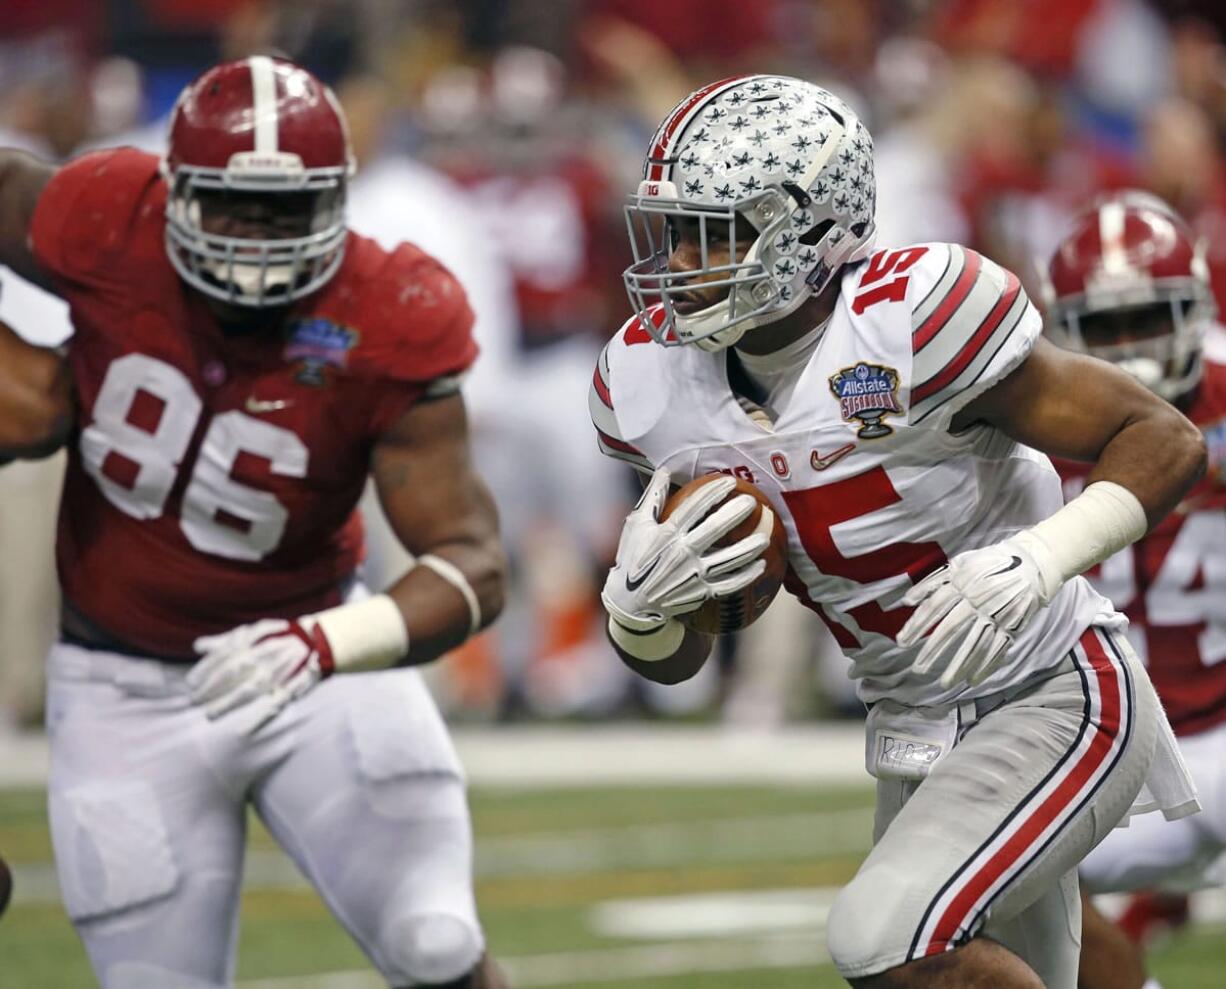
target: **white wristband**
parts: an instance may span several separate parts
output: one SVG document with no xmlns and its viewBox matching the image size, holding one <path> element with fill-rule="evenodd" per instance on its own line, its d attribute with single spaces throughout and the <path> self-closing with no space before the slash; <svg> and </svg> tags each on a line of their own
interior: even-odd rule
<svg viewBox="0 0 1226 989">
<path fill-rule="evenodd" d="M 409 636 L 400 609 L 388 595 L 380 594 L 364 600 L 336 607 L 314 615 L 315 622 L 322 628 L 330 646 L 337 673 L 386 668 L 394 664 L 408 654 Z"/>
<path fill-rule="evenodd" d="M 639 632 L 622 625 L 610 616 L 608 623 L 608 628 L 611 639 L 623 651 L 639 660 L 647 662 L 656 662 L 672 656 L 680 647 L 685 635 L 685 628 L 680 622 L 673 618 L 668 619 L 659 627 L 646 632 Z"/>
<path fill-rule="evenodd" d="M 1011 538 L 1031 554 L 1042 578 L 1044 603 L 1048 603 L 1066 581 L 1100 563 L 1143 536 L 1149 527 L 1144 509 L 1134 494 L 1125 487 L 1111 481 L 1098 481 L 1086 487 L 1082 493 L 1048 518 Z"/>
<path fill-rule="evenodd" d="M 482 615 L 479 601 L 476 594 L 464 573 L 455 565 L 447 560 L 432 554 L 419 556 L 417 563 L 428 568 L 454 587 L 462 596 L 469 610 L 470 620 L 469 637 L 481 630 Z"/>
</svg>

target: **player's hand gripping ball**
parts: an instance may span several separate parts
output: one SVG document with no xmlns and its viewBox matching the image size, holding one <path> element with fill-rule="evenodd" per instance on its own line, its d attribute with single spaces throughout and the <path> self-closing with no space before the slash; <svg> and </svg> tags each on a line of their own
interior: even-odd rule
<svg viewBox="0 0 1226 989">
<path fill-rule="evenodd" d="M 764 613 L 781 588 L 787 570 L 787 535 L 781 519 L 763 492 L 749 482 L 736 477 L 735 485 L 724 498 L 714 506 L 709 514 L 739 495 L 750 495 L 757 503 L 752 512 L 740 523 L 714 542 L 713 547 L 728 547 L 754 533 L 761 521 L 764 509 L 772 514 L 773 522 L 769 543 L 758 558 L 766 564 L 762 574 L 748 586 L 729 595 L 710 598 L 695 610 L 676 616 L 682 623 L 695 630 L 711 634 L 727 633 L 748 627 Z M 673 493 L 666 503 L 661 514 L 662 522 L 688 497 L 700 488 L 727 475 L 716 473 L 698 477 Z"/>
</svg>

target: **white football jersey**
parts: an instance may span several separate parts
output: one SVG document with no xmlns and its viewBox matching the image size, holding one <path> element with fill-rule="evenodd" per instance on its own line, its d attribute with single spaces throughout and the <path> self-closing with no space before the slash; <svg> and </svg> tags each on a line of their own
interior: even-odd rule
<svg viewBox="0 0 1226 989">
<path fill-rule="evenodd" d="M 1014 275 L 973 251 L 954 244 L 931 243 L 877 253 L 843 271 L 838 302 L 828 326 L 770 431 L 746 413 L 729 387 L 726 352 L 659 346 L 634 318 L 605 346 L 594 377 L 589 403 L 602 450 L 645 470 L 664 465 L 678 484 L 715 470 L 756 483 L 776 506 L 789 534 L 790 590 L 821 616 L 850 659 L 863 701 L 890 698 L 907 705 L 935 705 L 999 691 L 1057 663 L 1091 622 L 1121 627 L 1125 619 L 1080 576 L 1069 582 L 1014 640 L 1007 663 L 975 688 L 941 689 L 938 669 L 923 677 L 911 669 L 919 648 L 900 648 L 894 638 L 912 611 L 899 601 L 914 583 L 960 552 L 991 545 L 1049 516 L 1063 505 L 1060 481 L 1047 457 L 985 424 L 951 434 L 950 423 L 960 409 L 1022 363 L 1041 333 L 1041 319 Z"/>
</svg>

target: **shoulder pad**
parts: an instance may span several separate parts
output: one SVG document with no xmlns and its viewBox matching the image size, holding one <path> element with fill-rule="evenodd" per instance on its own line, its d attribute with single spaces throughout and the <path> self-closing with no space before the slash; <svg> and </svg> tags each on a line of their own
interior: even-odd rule
<svg viewBox="0 0 1226 989">
<path fill-rule="evenodd" d="M 74 282 L 100 271 L 126 250 L 137 222 L 154 214 L 160 222 L 165 202 L 157 156 L 131 148 L 120 148 L 88 153 L 64 165 L 53 176 L 40 195 L 30 227 L 31 246 L 40 265 L 54 275 Z M 156 198 L 150 194 L 162 188 Z"/>
<path fill-rule="evenodd" d="M 651 472 L 654 468 L 648 457 L 643 453 L 640 440 L 649 434 L 666 413 L 669 397 L 667 366 L 670 349 L 657 344 L 643 324 L 638 314 L 628 319 L 602 350 L 589 393 L 589 406 L 601 449 L 608 455 L 626 461 L 642 471 Z M 659 321 L 663 319 L 663 306 L 653 306 L 647 313 L 648 318 Z"/>
<path fill-rule="evenodd" d="M 910 381 L 909 417 L 914 425 L 931 418 L 946 427 L 957 411 L 1015 369 L 1031 351 L 1043 328 L 1041 319 L 1015 275 L 971 249 L 952 244 L 930 244 L 911 270 L 911 284 L 906 292 L 912 308 L 911 329 L 913 358 Z"/>
<path fill-rule="evenodd" d="M 600 450 L 608 456 L 627 462 L 639 470 L 650 472 L 653 468 L 640 449 L 625 440 L 614 406 L 611 384 L 612 378 L 608 352 L 611 346 L 619 342 L 624 343 L 624 336 L 627 328 L 639 322 L 636 317 L 625 325 L 619 333 L 600 351 L 589 392 L 589 410 L 596 433 Z"/>
<path fill-rule="evenodd" d="M 369 239 L 351 234 L 345 264 L 327 290 L 328 299 L 345 310 L 346 324 L 360 335 L 348 365 L 355 373 L 419 383 L 460 375 L 475 361 L 478 349 L 472 334 L 474 317 L 461 284 L 441 263 L 412 245 L 402 244 L 389 254 Z"/>
</svg>

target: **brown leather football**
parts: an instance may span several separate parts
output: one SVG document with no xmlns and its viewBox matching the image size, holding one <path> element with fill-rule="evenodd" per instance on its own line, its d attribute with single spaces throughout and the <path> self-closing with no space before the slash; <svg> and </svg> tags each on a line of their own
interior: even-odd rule
<svg viewBox="0 0 1226 989">
<path fill-rule="evenodd" d="M 774 511 L 774 523 L 771 540 L 761 557 L 766 563 L 766 570 L 753 584 L 738 593 L 707 601 L 697 610 L 677 617 L 684 624 L 698 631 L 714 634 L 732 632 L 749 626 L 763 614 L 781 588 L 787 569 L 787 536 L 780 514 L 760 489 L 745 480 L 736 477 L 736 487 L 712 511 L 740 493 L 751 495 L 759 504 L 749 516 L 713 545 L 727 546 L 753 533 L 761 518 L 762 505 Z M 726 475 L 715 473 L 698 477 L 672 494 L 664 506 L 661 519 L 666 519 L 681 502 L 700 487 Z"/>
</svg>

